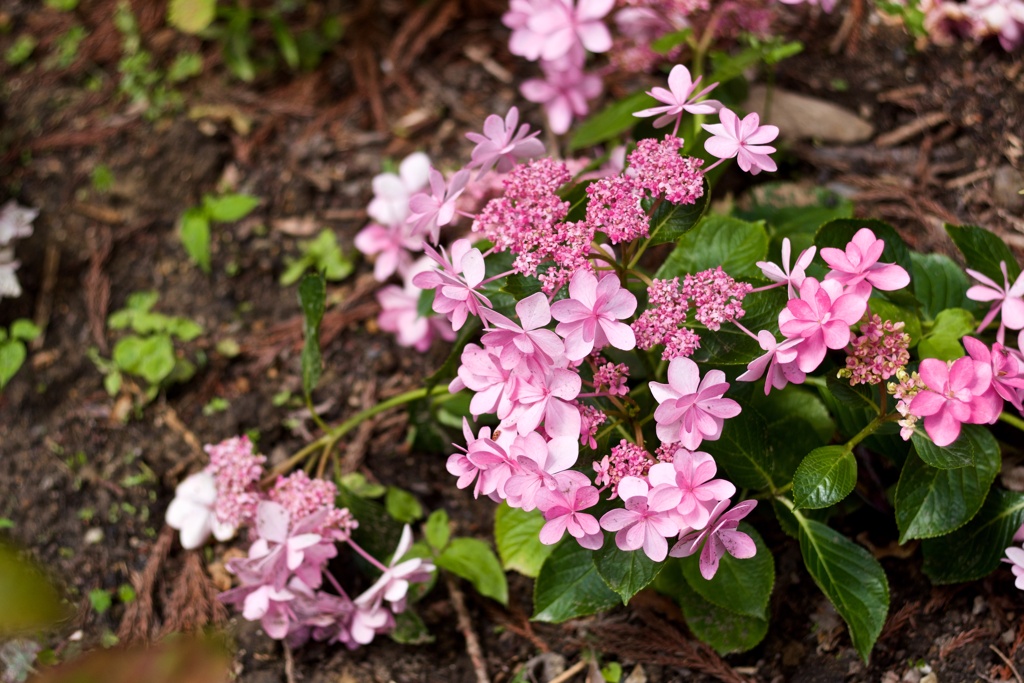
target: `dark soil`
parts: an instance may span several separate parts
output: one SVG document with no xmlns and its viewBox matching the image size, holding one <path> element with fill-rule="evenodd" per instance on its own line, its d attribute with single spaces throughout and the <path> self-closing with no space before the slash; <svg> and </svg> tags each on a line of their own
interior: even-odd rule
<svg viewBox="0 0 1024 683">
<path fill-rule="evenodd" d="M 60 648 L 76 629 L 92 647 L 108 632 L 129 641 L 157 634 L 186 563 L 182 549 L 154 552 L 175 483 L 202 463 L 200 445 L 255 430 L 261 451 L 278 463 L 305 443 L 287 424 L 294 406 L 275 407 L 273 398 L 284 390 L 300 394 L 300 320 L 294 289 L 276 284 L 286 256 L 296 254 L 301 233 L 331 227 L 349 253 L 381 162 L 421 148 L 440 161 L 466 158 L 465 132 L 516 101 L 515 85 L 531 68 L 506 52 L 500 2 L 322 2 L 320 10 L 346 16 L 349 36 L 311 73 L 272 72 L 247 85 L 228 75 L 217 48 L 164 27 L 165 3 L 132 2 L 147 48 L 164 67 L 183 49 L 202 50 L 204 73 L 181 87 L 186 108 L 150 121 L 118 94 L 119 36 L 110 23 L 116 2 L 86 0 L 70 15 L 16 0 L 0 9 L 0 54 L 26 31 L 41 38 L 36 54 L 23 66 L 0 65 L 0 194 L 41 209 L 34 237 L 18 244 L 24 296 L 0 302 L 0 326 L 26 316 L 46 328 L 22 370 L 0 396 L 0 516 L 14 521 L 10 535 L 53 572 L 79 610 L 53 641 Z M 530 623 L 530 581 L 510 575 L 511 602 L 507 610 L 465 588 L 474 630 L 480 635 L 491 680 L 506 681 L 531 657 L 572 666 L 586 649 L 622 662 L 631 680 L 919 681 L 931 670 L 942 681 L 1013 680 L 1003 655 L 1024 670 L 1021 600 L 1006 569 L 976 584 L 933 589 L 921 572 L 920 554 L 897 545 L 891 523 L 869 518 L 862 541 L 883 561 L 892 589 L 891 618 L 867 667 L 856 655 L 843 624 L 805 573 L 797 546 L 764 517 L 759 523 L 775 553 L 778 580 L 769 635 L 755 651 L 721 660 L 691 640 L 674 605 L 646 593 L 628 609 L 559 626 Z M 1015 246 L 1022 245 L 1022 62 L 988 46 L 917 52 L 900 29 L 866 17 L 838 55 L 828 50 L 842 17 L 809 16 L 795 10 L 791 35 L 808 43 L 806 52 L 780 65 L 776 81 L 785 88 L 843 104 L 875 125 L 875 139 L 856 146 L 801 143 L 790 145 L 785 172 L 851 193 L 859 214 L 889 219 L 919 248 L 952 252 L 941 222 L 976 223 L 996 230 Z M 317 394 L 329 423 L 414 386 L 446 356 L 440 346 L 424 357 L 402 349 L 376 330 L 370 268 L 361 263 L 352 279 L 330 289 L 334 305 L 324 327 L 326 372 Z M 106 358 L 115 339 L 105 327 L 106 316 L 141 289 L 160 292 L 157 311 L 194 318 L 206 331 L 183 350 L 205 359 L 195 376 L 134 413 L 130 391 L 112 400 L 86 350 L 94 346 Z M 437 640 L 426 646 L 399 646 L 384 638 L 355 653 L 313 644 L 293 654 L 296 681 L 474 681 L 474 672 L 443 583 L 423 603 L 423 617 Z M 347 468 L 413 491 L 428 509 L 446 508 L 461 535 L 487 536 L 494 507 L 457 490 L 440 454 L 414 453 L 405 442 L 406 417 L 386 413 L 353 434 L 343 458 Z M 213 272 L 206 276 L 187 261 L 174 227 L 180 214 L 217 189 L 249 192 L 264 200 L 252 217 L 214 229 Z M 231 619 L 238 680 L 253 683 L 285 680 L 287 659 L 281 647 L 243 619 Z M 142 580 L 148 564 L 155 573 L 153 609 L 122 625 L 127 608 L 117 602 L 102 616 L 88 606 L 87 592 Z M 73 24 L 85 25 L 88 37 L 67 69 L 43 66 L 59 35 Z M 103 164 L 116 180 L 108 192 L 95 189 L 90 175 Z M 216 582 L 226 546 L 201 557 Z M 229 401 L 226 411 L 203 415 L 214 397 Z M 231 339 L 241 352 L 228 358 L 216 348 Z M 540 124 L 541 112 L 527 105 L 527 118 Z M 214 115 L 185 116 L 197 104 Z M 929 126 L 905 127 L 928 116 Z"/>
</svg>

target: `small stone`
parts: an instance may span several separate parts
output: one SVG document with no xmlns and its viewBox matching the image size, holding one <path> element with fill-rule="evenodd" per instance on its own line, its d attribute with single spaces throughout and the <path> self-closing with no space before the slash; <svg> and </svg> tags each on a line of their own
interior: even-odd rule
<svg viewBox="0 0 1024 683">
<path fill-rule="evenodd" d="M 104 539 L 104 533 L 102 528 L 95 527 L 87 530 L 84 536 L 84 540 L 86 544 L 91 545 L 99 543 Z"/>
<path fill-rule="evenodd" d="M 901 678 L 902 683 L 920 683 L 922 676 L 920 671 L 916 668 L 912 668 L 904 673 L 902 680 Z"/>
<path fill-rule="evenodd" d="M 874 127 L 855 113 L 825 100 L 774 88 L 771 95 L 770 110 L 761 122 L 777 125 L 780 129 L 780 136 L 790 140 L 810 139 L 833 143 L 848 144 L 864 142 L 874 135 Z M 766 112 L 767 87 L 756 86 L 751 88 L 749 97 L 743 108 L 748 111 Z"/>
<path fill-rule="evenodd" d="M 991 200 L 994 205 L 1012 211 L 1024 208 L 1024 195 L 1019 194 L 1024 187 L 1024 173 L 1007 164 L 996 169 L 993 175 L 992 185 Z"/>
<path fill-rule="evenodd" d="M 645 671 L 642 665 L 637 665 L 625 680 L 624 683 L 647 683 L 648 679 Z"/>
<path fill-rule="evenodd" d="M 939 683 L 939 680 L 937 676 L 934 672 L 930 672 L 921 678 L 920 683 Z"/>
</svg>

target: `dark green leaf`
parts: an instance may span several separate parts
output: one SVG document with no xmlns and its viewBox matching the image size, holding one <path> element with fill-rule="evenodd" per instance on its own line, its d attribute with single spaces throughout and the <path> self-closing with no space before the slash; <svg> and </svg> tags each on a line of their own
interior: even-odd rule
<svg viewBox="0 0 1024 683">
<path fill-rule="evenodd" d="M 239 220 L 247 215 L 260 204 L 260 199 L 249 195 L 241 194 L 228 194 L 217 197 L 205 195 L 203 199 L 205 210 L 210 219 L 219 222 L 231 222 Z"/>
<path fill-rule="evenodd" d="M 751 223 L 727 216 L 710 215 L 703 218 L 695 228 L 681 237 L 675 250 L 670 254 L 656 274 L 657 278 L 667 279 L 692 274 L 719 266 L 728 274 L 737 279 L 759 277 L 760 271 L 754 263 L 764 260 L 767 256 L 768 238 L 763 223 Z"/>
<path fill-rule="evenodd" d="M 768 225 L 773 238 L 789 237 L 793 243 L 793 256 L 813 244 L 813 236 L 823 224 L 835 219 L 853 217 L 853 203 L 838 194 L 820 186 L 808 187 L 784 182 L 759 185 L 749 193 L 751 204 L 748 208 L 735 210 L 737 217 L 750 221 L 765 220 Z"/>
<path fill-rule="evenodd" d="M 605 109 L 590 117 L 577 127 L 570 142 L 569 149 L 573 151 L 597 145 L 617 137 L 622 133 L 632 128 L 640 119 L 633 116 L 634 112 L 640 111 L 656 104 L 655 100 L 644 92 L 638 92 L 614 103 Z"/>
<path fill-rule="evenodd" d="M 461 356 L 465 347 L 475 336 L 480 328 L 480 322 L 476 317 L 468 319 L 462 328 L 446 360 L 439 369 L 424 380 L 424 387 L 430 392 L 439 382 L 447 382 L 455 377 L 458 368 L 461 362 Z"/>
<path fill-rule="evenodd" d="M 775 578 L 774 562 L 770 551 L 757 531 L 751 525 L 742 522 L 739 530 L 750 535 L 757 547 L 756 555 L 747 559 L 738 559 L 727 553 L 721 557 L 718 570 L 711 580 L 704 579 L 699 570 L 699 553 L 682 559 L 682 571 L 689 586 L 705 600 L 733 613 L 764 620 L 768 617 L 768 605 Z"/>
<path fill-rule="evenodd" d="M 984 577 L 1000 566 L 1005 549 L 1012 544 L 1014 535 L 1024 522 L 1024 494 L 996 489 L 990 492 L 981 510 L 967 525 L 948 535 L 923 541 L 924 571 L 935 585 L 973 581 Z"/>
<path fill-rule="evenodd" d="M 969 285 L 968 278 L 962 269 L 950 258 L 942 254 L 911 252 L 911 259 L 913 266 L 912 276 L 915 283 L 915 293 L 922 306 L 925 315 L 933 320 L 944 310 L 955 308 L 963 308 L 969 303 L 965 296 Z"/>
<path fill-rule="evenodd" d="M 768 631 L 768 621 L 763 618 L 742 615 L 723 608 L 708 601 L 690 587 L 684 583 L 674 596 L 678 601 L 686 620 L 687 625 L 700 640 L 710 645 L 721 655 L 747 651 L 753 648 L 763 640 Z"/>
<path fill-rule="evenodd" d="M 430 514 L 424 526 L 424 535 L 431 548 L 436 552 L 443 550 L 449 543 L 451 532 L 448 514 L 443 510 L 437 510 Z"/>
<path fill-rule="evenodd" d="M 436 640 L 430 633 L 420 616 L 411 608 L 407 608 L 402 612 L 395 614 L 395 627 L 388 634 L 395 642 L 406 645 L 419 645 L 432 643 Z"/>
<path fill-rule="evenodd" d="M 183 214 L 180 224 L 180 232 L 182 243 L 193 262 L 200 266 L 204 272 L 209 273 L 211 269 L 210 242 L 210 228 L 209 221 L 204 211 L 200 208 L 195 207 L 190 209 Z"/>
<path fill-rule="evenodd" d="M 979 450 L 972 465 L 951 469 L 940 469 L 930 466 L 914 453 L 909 456 L 904 466 L 896 489 L 894 502 L 896 519 L 900 533 L 899 543 L 916 538 L 930 538 L 947 534 L 966 524 L 980 509 L 1000 468 L 1001 462 L 999 450 Z"/>
<path fill-rule="evenodd" d="M 405 524 L 409 524 L 423 517 L 423 510 L 421 505 L 411 493 L 397 487 L 389 486 L 385 498 L 385 506 L 389 515 L 397 521 Z"/>
<path fill-rule="evenodd" d="M 920 431 L 916 431 L 912 437 L 915 451 L 926 464 L 939 469 L 949 469 L 965 467 L 981 462 L 999 458 L 999 445 L 986 426 L 964 424 L 956 441 L 945 447 L 939 447 Z"/>
<path fill-rule="evenodd" d="M 765 420 L 754 410 L 743 410 L 740 414 L 728 421 L 719 440 L 703 442 L 702 448 L 715 457 L 718 464 L 725 473 L 728 479 L 740 487 L 758 490 L 780 486 L 785 483 L 777 472 L 776 453 L 767 440 L 768 429 Z"/>
<path fill-rule="evenodd" d="M 819 229 L 815 237 L 815 243 L 819 249 L 830 247 L 844 250 L 855 234 L 862 228 L 868 228 L 874 233 L 875 237 L 884 241 L 885 247 L 879 261 L 881 263 L 896 263 L 905 269 L 909 275 L 913 270 L 909 249 L 897 231 L 887 223 L 873 219 L 843 218 L 828 222 Z M 907 288 L 912 293 L 914 284 L 913 279 Z"/>
<path fill-rule="evenodd" d="M 545 561 L 556 547 L 552 545 L 546 545 L 540 542 L 539 533 L 545 522 L 539 510 L 527 512 L 521 509 L 510 507 L 504 502 L 498 509 L 495 516 L 495 541 L 505 570 L 513 570 L 531 578 L 537 577 Z"/>
<path fill-rule="evenodd" d="M 621 603 L 619 595 L 609 588 L 598 572 L 594 564 L 592 551 L 582 548 L 572 537 L 562 541 L 544 563 L 536 580 L 533 599 L 534 605 L 533 620 L 557 623 L 607 610 Z"/>
<path fill-rule="evenodd" d="M 866 385 L 850 385 L 849 381 L 837 377 L 831 372 L 826 378 L 827 391 L 839 402 L 858 409 L 867 410 L 876 415 L 879 411 L 875 396 L 877 392 Z"/>
<path fill-rule="evenodd" d="M 706 177 L 703 181 L 703 193 L 693 204 L 684 204 L 678 205 L 665 201 L 661 203 L 650 218 L 649 237 L 651 244 L 661 244 L 676 241 L 695 227 L 705 214 L 710 200 L 711 189 Z M 645 210 L 648 204 L 654 204 L 648 199 L 644 199 Z"/>
<path fill-rule="evenodd" d="M 452 540 L 448 546 L 436 559 L 437 565 L 469 581 L 480 594 L 494 599 L 504 605 L 508 603 L 508 590 L 506 577 L 497 558 L 489 545 L 480 540 L 472 538 L 457 538 Z"/>
<path fill-rule="evenodd" d="M 1000 262 L 1006 263 L 1009 278 L 1011 283 L 1017 278 L 1021 270 L 1012 252 L 1003 240 L 993 233 L 977 226 L 958 226 L 946 224 L 945 229 L 964 257 L 967 267 L 980 272 L 1001 285 L 1003 278 Z"/>
<path fill-rule="evenodd" d="M 643 551 L 621 551 L 615 543 L 613 534 L 606 532 L 603 547 L 593 553 L 593 562 L 598 572 L 611 589 L 621 597 L 623 604 L 627 604 L 634 595 L 653 581 L 664 566 L 664 562 L 654 562 Z"/>
<path fill-rule="evenodd" d="M 855 487 L 857 476 L 857 465 L 855 457 L 845 446 L 833 445 L 814 449 L 803 460 L 795 472 L 793 480 L 794 502 L 797 507 L 816 509 L 829 507 L 843 500 Z"/>
<path fill-rule="evenodd" d="M 811 427 L 817 440 L 821 442 L 829 442 L 835 433 L 836 426 L 825 405 L 813 391 L 801 386 L 790 384 L 780 390 L 773 390 L 767 395 L 758 387 L 752 392 L 752 396 L 742 403 L 755 409 L 767 420 L 769 432 L 778 431 L 782 439 L 791 439 L 797 430 L 792 428 L 794 418 L 801 420 Z"/>
<path fill-rule="evenodd" d="M 800 548 L 807 568 L 815 582 L 830 600 L 849 627 L 852 641 L 862 658 L 866 661 L 885 623 L 889 607 L 889 590 L 884 570 L 869 552 L 824 524 L 801 516 L 798 512 Z"/>
<path fill-rule="evenodd" d="M 969 311 L 959 308 L 951 308 L 939 312 L 936 317 L 934 325 L 927 335 L 925 335 L 918 346 L 918 355 L 922 358 L 936 358 L 942 360 L 954 360 L 967 354 L 959 341 L 963 336 L 971 334 L 975 328 L 975 321 L 973 316 Z"/>
<path fill-rule="evenodd" d="M 306 397 L 310 397 L 320 379 L 322 372 L 322 359 L 319 340 L 320 326 L 325 311 L 326 293 L 326 283 L 322 273 L 307 274 L 299 284 L 299 299 L 303 314 L 303 325 L 304 345 L 301 357 L 302 369 L 303 390 Z"/>
<path fill-rule="evenodd" d="M 388 515 L 383 504 L 358 495 L 343 485 L 338 487 L 338 508 L 347 508 L 359 522 L 359 526 L 353 531 L 353 539 L 363 548 L 376 558 L 386 558 L 393 554 L 398 544 L 403 526 Z"/>
</svg>

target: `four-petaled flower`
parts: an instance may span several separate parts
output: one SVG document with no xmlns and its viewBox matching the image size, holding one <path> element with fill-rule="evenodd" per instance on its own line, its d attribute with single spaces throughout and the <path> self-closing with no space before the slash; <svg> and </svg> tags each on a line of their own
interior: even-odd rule
<svg viewBox="0 0 1024 683">
<path fill-rule="evenodd" d="M 584 474 L 572 471 L 556 474 L 556 489 L 546 488 L 539 490 L 536 499 L 537 505 L 542 511 L 546 521 L 539 534 L 540 541 L 547 545 L 553 545 L 561 539 L 566 531 L 584 547 L 593 550 L 599 549 L 603 544 L 604 537 L 597 519 L 592 515 L 581 511 L 594 506 L 598 502 L 599 496 L 598 490 L 589 484 L 589 480 Z"/>
<path fill-rule="evenodd" d="M 977 270 L 967 269 L 967 273 L 983 284 L 975 285 L 968 289 L 966 295 L 970 299 L 981 302 L 992 302 L 992 306 L 979 325 L 978 332 L 982 331 L 990 324 L 997 314 L 1001 313 L 1001 320 L 996 339 L 1000 344 L 1004 343 L 1004 327 L 1016 330 L 1024 328 L 1024 270 L 1010 286 L 1006 261 L 1000 261 L 1000 266 L 1004 280 L 1003 287 Z"/>
<path fill-rule="evenodd" d="M 704 528 L 709 520 L 709 505 L 713 502 L 729 499 L 736 491 L 735 485 L 723 479 L 713 479 L 718 469 L 714 459 L 710 454 L 699 451 L 693 452 L 680 448 L 674 454 L 672 463 L 664 462 L 651 466 L 648 476 L 650 483 L 655 486 L 664 484 L 676 487 L 681 491 L 682 497 L 676 509 L 679 516 L 680 528 L 686 527 L 694 529 Z"/>
<path fill-rule="evenodd" d="M 409 199 L 409 214 L 408 222 L 413 224 L 414 229 L 417 233 L 426 235 L 432 244 L 438 244 L 440 228 L 452 222 L 456 214 L 456 201 L 465 189 L 471 173 L 468 169 L 458 170 L 446 185 L 443 175 L 435 169 L 431 168 L 429 173 L 430 193 L 420 192 Z"/>
<path fill-rule="evenodd" d="M 924 417 L 925 430 L 936 446 L 946 447 L 957 439 L 961 430 L 961 423 L 979 424 L 994 423 L 1001 412 L 1002 400 L 992 388 L 992 370 L 990 365 L 965 356 L 951 363 L 936 359 L 925 359 L 920 363 L 919 375 L 927 388 L 916 394 L 910 403 L 909 412 L 917 417 Z"/>
<path fill-rule="evenodd" d="M 873 231 L 867 228 L 861 228 L 843 250 L 827 247 L 821 249 L 821 256 L 831 268 L 825 280 L 834 280 L 864 297 L 870 296 L 871 287 L 886 291 L 893 291 L 907 286 L 911 279 L 905 269 L 894 263 L 877 263 L 885 247 L 884 240 L 876 238 Z"/>
<path fill-rule="evenodd" d="M 779 330 L 790 339 L 801 338 L 802 342 L 796 348 L 798 354 L 797 367 L 804 373 L 814 371 L 823 360 L 827 349 L 843 349 L 850 341 L 850 326 L 858 322 L 865 312 L 867 305 L 866 299 L 856 293 L 845 293 L 841 284 L 834 280 L 819 281 L 807 276 L 799 287 L 800 298 L 791 299 L 779 315 Z"/>
</svg>

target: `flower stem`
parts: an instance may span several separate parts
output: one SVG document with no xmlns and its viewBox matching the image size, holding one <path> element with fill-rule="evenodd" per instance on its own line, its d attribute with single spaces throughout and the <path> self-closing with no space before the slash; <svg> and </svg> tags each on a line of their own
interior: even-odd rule
<svg viewBox="0 0 1024 683">
<path fill-rule="evenodd" d="M 383 572 L 388 571 L 388 567 L 375 558 L 362 548 L 350 538 L 347 541 L 350 546 L 360 555 L 371 564 Z"/>
<path fill-rule="evenodd" d="M 847 442 L 844 447 L 848 451 L 852 451 L 859 443 L 879 429 L 885 423 L 890 422 L 899 417 L 898 413 L 890 415 L 886 414 L 881 414 L 876 417 L 858 433 Z"/>
<path fill-rule="evenodd" d="M 1024 420 L 1007 412 L 1001 412 L 998 419 L 1024 432 Z"/>
</svg>

